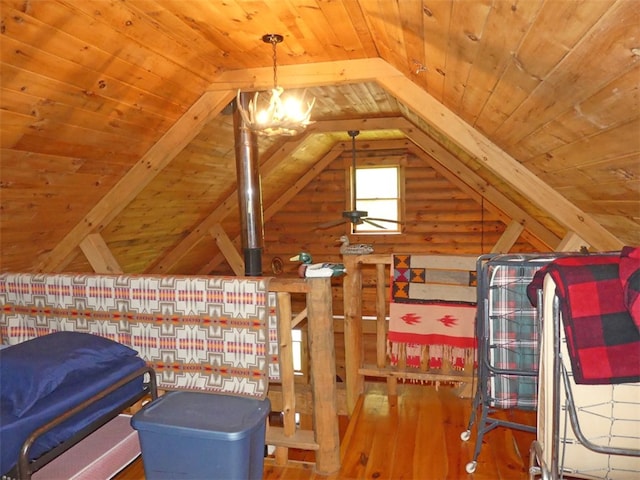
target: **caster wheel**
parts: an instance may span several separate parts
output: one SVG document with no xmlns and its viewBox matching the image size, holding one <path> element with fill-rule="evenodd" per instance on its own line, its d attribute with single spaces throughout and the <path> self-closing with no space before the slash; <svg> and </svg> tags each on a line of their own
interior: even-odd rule
<svg viewBox="0 0 640 480">
<path fill-rule="evenodd" d="M 470 430 L 463 431 L 460 435 L 461 440 L 466 442 L 467 441 L 470 439 L 471 434 Z"/>
<path fill-rule="evenodd" d="M 477 466 L 477 462 L 476 461 L 472 461 L 468 463 L 467 463 L 465 467 L 466 472 L 470 474 L 474 473 L 476 469 Z"/>
</svg>

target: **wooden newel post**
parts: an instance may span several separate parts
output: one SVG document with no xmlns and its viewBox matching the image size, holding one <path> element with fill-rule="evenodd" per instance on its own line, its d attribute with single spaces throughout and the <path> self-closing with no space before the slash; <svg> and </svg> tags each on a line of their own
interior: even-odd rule
<svg viewBox="0 0 640 480">
<path fill-rule="evenodd" d="M 363 351 L 362 300 L 362 274 L 356 256 L 344 254 L 343 259 L 347 272 L 343 281 L 344 321 L 345 367 L 346 397 L 347 409 L 350 417 L 352 415 L 359 397 L 364 392 L 364 376 L 359 374 L 359 370 L 362 365 Z"/>
<path fill-rule="evenodd" d="M 306 279 L 310 286 L 310 291 L 307 295 L 308 321 L 308 338 L 311 362 L 310 369 L 314 408 L 313 413 L 315 426 L 316 438 L 319 448 L 316 452 L 316 472 L 322 475 L 332 475 L 340 470 L 340 446 L 336 386 L 336 373 L 331 283 L 329 278 Z"/>
</svg>

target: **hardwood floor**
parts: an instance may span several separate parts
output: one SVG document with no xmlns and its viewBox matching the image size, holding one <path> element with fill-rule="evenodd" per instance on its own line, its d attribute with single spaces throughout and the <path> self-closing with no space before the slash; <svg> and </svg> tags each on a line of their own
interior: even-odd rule
<svg viewBox="0 0 640 480">
<path fill-rule="evenodd" d="M 474 474 L 467 474 L 464 467 L 472 458 L 476 433 L 474 428 L 469 442 L 461 441 L 460 434 L 466 429 L 471 409 L 471 400 L 458 398 L 453 388 L 444 386 L 439 387 L 405 384 L 400 386 L 396 404 L 388 400 L 383 385 L 368 385 L 368 391 L 360 400 L 351 422 L 341 417 L 342 466 L 339 473 L 325 477 L 314 472 L 312 452 L 290 451 L 290 458 L 295 459 L 285 467 L 276 466 L 271 458 L 265 459 L 263 479 L 276 480 L 394 479 L 419 480 L 461 479 L 476 480 L 518 480 L 527 478 L 528 450 L 535 434 L 499 427 L 486 435 Z M 116 477 L 116 480 L 144 480 L 143 464 L 139 460 Z M 535 423 L 535 414 L 531 412 L 500 412 L 514 422 L 531 424 Z"/>
</svg>

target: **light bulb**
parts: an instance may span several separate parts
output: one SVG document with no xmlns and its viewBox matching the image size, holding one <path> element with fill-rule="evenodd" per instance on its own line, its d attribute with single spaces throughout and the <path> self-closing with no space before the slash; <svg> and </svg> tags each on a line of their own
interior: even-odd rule
<svg viewBox="0 0 640 480">
<path fill-rule="evenodd" d="M 285 100 L 284 107 L 285 116 L 292 120 L 301 121 L 304 117 L 302 110 L 300 101 L 292 97 L 290 97 Z"/>
<path fill-rule="evenodd" d="M 256 122 L 260 124 L 266 124 L 269 120 L 269 115 L 267 111 L 263 109 L 263 110 L 258 111 L 256 115 Z"/>
</svg>

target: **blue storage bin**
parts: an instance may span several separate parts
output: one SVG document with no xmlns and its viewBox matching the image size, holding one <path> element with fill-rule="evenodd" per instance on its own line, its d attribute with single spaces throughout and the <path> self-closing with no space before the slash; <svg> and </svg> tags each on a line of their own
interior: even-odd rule
<svg viewBox="0 0 640 480">
<path fill-rule="evenodd" d="M 131 424 L 138 431 L 146 480 L 167 479 L 186 479 L 262 480 L 263 472 L 266 418 L 270 410 L 269 398 L 261 400 L 223 395 L 188 392 L 170 392 L 152 402 L 132 417 Z"/>
</svg>

